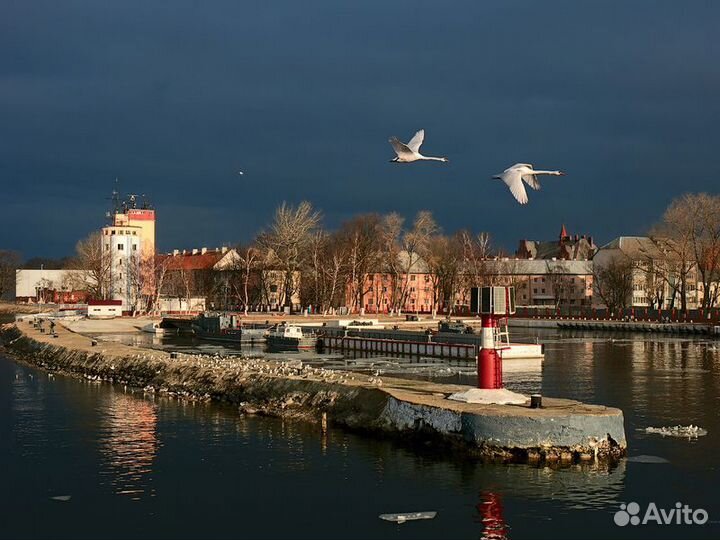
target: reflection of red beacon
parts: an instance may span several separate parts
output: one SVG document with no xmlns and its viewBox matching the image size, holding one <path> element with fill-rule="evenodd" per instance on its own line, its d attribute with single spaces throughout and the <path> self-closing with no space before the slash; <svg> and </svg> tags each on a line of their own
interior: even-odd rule
<svg viewBox="0 0 720 540">
<path fill-rule="evenodd" d="M 480 516 L 484 529 L 482 538 L 487 539 L 503 540 L 507 538 L 507 525 L 504 519 L 501 495 L 493 492 L 484 492 L 481 496 L 481 500 L 476 507 Z"/>
<path fill-rule="evenodd" d="M 515 313 L 516 309 L 515 302 L 515 292 L 514 287 L 484 287 L 472 289 L 471 306 L 473 313 L 480 313 L 482 322 L 481 348 L 478 354 L 477 368 L 478 372 L 478 387 L 482 389 L 502 389 L 502 356 L 498 351 L 502 350 L 500 341 L 495 339 L 499 331 L 499 321 L 504 318 Z"/>
</svg>

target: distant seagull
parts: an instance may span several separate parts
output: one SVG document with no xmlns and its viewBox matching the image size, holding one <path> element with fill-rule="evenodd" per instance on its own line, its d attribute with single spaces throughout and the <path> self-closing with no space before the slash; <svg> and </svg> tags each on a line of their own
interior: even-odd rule
<svg viewBox="0 0 720 540">
<path fill-rule="evenodd" d="M 532 164 L 517 163 L 504 171 L 502 174 L 493 176 L 492 178 L 503 180 L 510 190 L 512 194 L 519 203 L 524 205 L 528 202 L 528 198 L 526 190 L 523 184 L 523 181 L 535 190 L 540 190 L 540 184 L 536 176 L 541 174 L 548 175 L 562 176 L 566 174 L 561 171 L 557 171 L 534 170 Z"/>
<path fill-rule="evenodd" d="M 242 175 L 240 176 L 244 175 L 244 172 L 243 171 L 238 171 L 238 175 Z"/>
<path fill-rule="evenodd" d="M 420 129 L 406 145 L 393 136 L 389 140 L 397 156 L 390 161 L 397 163 L 409 163 L 421 160 L 448 162 L 448 158 L 444 157 L 434 157 L 424 156 L 419 153 L 419 149 L 424 140 L 424 129 Z"/>
</svg>

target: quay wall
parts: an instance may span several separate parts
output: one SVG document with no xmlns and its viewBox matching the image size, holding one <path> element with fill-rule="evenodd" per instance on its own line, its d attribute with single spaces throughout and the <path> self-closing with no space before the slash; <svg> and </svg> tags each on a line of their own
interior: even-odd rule
<svg viewBox="0 0 720 540">
<path fill-rule="evenodd" d="M 569 330 L 604 331 L 674 334 L 697 335 L 707 335 L 716 336 L 720 335 L 720 326 L 697 323 L 675 323 L 671 322 L 665 323 L 637 321 L 619 321 L 556 319 L 539 319 L 510 317 L 508 326 L 518 328 L 549 328 Z"/>
</svg>

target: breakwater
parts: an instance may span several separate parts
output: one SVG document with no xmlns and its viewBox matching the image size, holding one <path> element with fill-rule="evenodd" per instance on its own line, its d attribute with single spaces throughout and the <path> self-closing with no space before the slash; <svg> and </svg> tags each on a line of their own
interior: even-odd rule
<svg viewBox="0 0 720 540">
<path fill-rule="evenodd" d="M 480 405 L 446 400 L 447 396 L 468 387 L 394 378 L 382 378 L 312 367 L 298 362 L 276 362 L 247 358 L 198 355 L 178 355 L 104 342 L 94 345 L 90 338 L 59 328 L 57 339 L 41 333 L 26 323 L 19 323 L 23 329 L 13 324 L 5 325 L 0 329 L 0 340 L 8 352 L 25 361 L 49 370 L 60 371 L 94 380 L 128 385 L 182 399 L 216 400 L 237 405 L 241 412 L 296 418 L 321 424 L 325 422 L 355 430 L 399 437 L 415 436 L 472 456 L 513 461 L 571 461 L 620 457 L 627 451 L 622 411 L 613 408 L 583 404 L 576 401 L 546 398 L 540 410 L 521 405 Z"/>
</svg>

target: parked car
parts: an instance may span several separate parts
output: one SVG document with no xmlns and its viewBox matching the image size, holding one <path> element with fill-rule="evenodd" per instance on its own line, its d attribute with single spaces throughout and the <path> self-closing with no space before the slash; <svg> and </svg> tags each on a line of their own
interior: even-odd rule
<svg viewBox="0 0 720 540">
<path fill-rule="evenodd" d="M 470 334 L 474 333 L 474 329 L 461 321 L 441 321 L 438 326 L 438 331 L 446 333 L 465 333 Z"/>
</svg>

